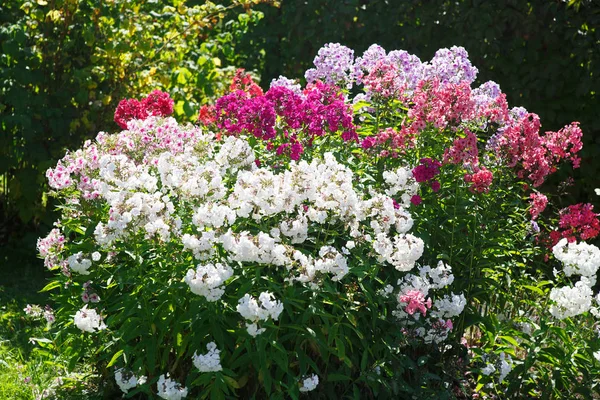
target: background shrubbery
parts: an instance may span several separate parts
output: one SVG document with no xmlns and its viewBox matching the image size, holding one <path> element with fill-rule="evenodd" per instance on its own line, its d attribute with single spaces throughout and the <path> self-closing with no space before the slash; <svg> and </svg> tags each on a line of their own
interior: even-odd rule
<svg viewBox="0 0 600 400">
<path fill-rule="evenodd" d="M 29 234 L 43 224 L 42 231 L 47 230 L 50 223 L 53 206 L 46 203 L 44 171 L 63 155 L 65 148 L 81 143 L 100 130 L 114 130 L 117 126 L 112 121 L 115 107 L 122 97 L 138 97 L 155 89 L 167 90 L 175 100 L 175 114 L 180 118 L 191 118 L 200 105 L 221 92 L 230 79 L 234 66 L 245 62 L 245 53 L 236 52 L 232 46 L 249 26 L 258 22 L 262 13 L 244 13 L 249 4 L 236 0 L 219 5 L 208 2 L 200 5 L 189 4 L 183 1 L 163 2 L 128 0 L 106 2 L 84 1 L 40 1 L 35 2 L 7 1 L 0 8 L 0 40 L 2 51 L 0 58 L 0 199 L 0 245 L 29 254 L 38 233 Z M 26 235 L 24 245 L 15 238 Z M 255 61 L 260 59 L 260 55 L 252 54 Z"/>
</svg>

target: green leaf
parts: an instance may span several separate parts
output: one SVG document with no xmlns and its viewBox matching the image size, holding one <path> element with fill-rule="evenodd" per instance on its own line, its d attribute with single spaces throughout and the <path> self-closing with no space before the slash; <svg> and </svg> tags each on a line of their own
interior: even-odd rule
<svg viewBox="0 0 600 400">
<path fill-rule="evenodd" d="M 61 286 L 61 283 L 58 281 L 53 281 L 49 283 L 46 286 L 40 290 L 40 293 L 50 291 Z"/>
<path fill-rule="evenodd" d="M 121 349 L 115 353 L 107 365 L 107 368 L 113 366 L 117 361 L 124 351 Z"/>
</svg>

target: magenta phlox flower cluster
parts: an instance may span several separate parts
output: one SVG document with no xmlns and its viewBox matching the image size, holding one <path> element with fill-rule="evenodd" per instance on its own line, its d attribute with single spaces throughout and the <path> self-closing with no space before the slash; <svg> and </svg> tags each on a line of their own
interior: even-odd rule
<svg viewBox="0 0 600 400">
<path fill-rule="evenodd" d="M 343 95 L 337 87 L 316 80 L 301 93 L 283 84 L 275 84 L 263 95 L 250 96 L 247 92 L 239 90 L 224 96 L 217 100 L 215 107 L 217 127 L 229 135 L 238 135 L 245 132 L 268 142 L 268 149 L 276 149 L 277 155 L 285 155 L 294 160 L 299 160 L 306 146 L 311 146 L 314 138 L 330 133 L 341 132 L 341 136 L 344 141 L 357 140 L 357 136 L 350 106 L 346 103 Z"/>
<path fill-rule="evenodd" d="M 429 183 L 433 191 L 436 192 L 440 189 L 440 183 L 435 178 L 440 172 L 441 163 L 439 161 L 428 158 L 424 158 L 420 160 L 419 165 L 415 167 L 412 171 L 413 176 L 418 183 L 426 182 Z"/>
</svg>

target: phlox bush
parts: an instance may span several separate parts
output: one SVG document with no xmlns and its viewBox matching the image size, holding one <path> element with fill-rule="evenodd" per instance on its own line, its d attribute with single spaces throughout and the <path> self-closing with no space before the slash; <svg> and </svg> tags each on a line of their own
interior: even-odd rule
<svg viewBox="0 0 600 400">
<path fill-rule="evenodd" d="M 545 375 L 553 361 L 536 355 L 542 349 L 552 355 L 569 344 L 549 340 L 579 325 L 564 320 L 592 310 L 598 248 L 576 240 L 596 237 L 598 221 L 590 205 L 571 206 L 554 218 L 548 198 L 538 190 L 565 159 L 578 168 L 582 134 L 575 122 L 559 131 L 541 134 L 539 118 L 521 108 L 509 109 L 504 95 L 493 81 L 472 89 L 477 72 L 462 48 L 441 49 L 429 63 L 402 51 L 387 52 L 376 44 L 355 60 L 352 50 L 337 44 L 323 46 L 306 76 L 306 87 L 281 76 L 265 92 L 241 71 L 236 74 L 230 93 L 200 110 L 198 125 L 180 124 L 168 115 L 173 110 L 167 94 L 154 92 L 145 100 L 124 100 L 114 116 L 124 130 L 115 134 L 103 133 L 64 157 L 46 176 L 62 203 L 62 216 L 48 237 L 37 242 L 46 266 L 58 272 L 46 290 L 54 290 L 57 335 L 68 345 L 74 360 L 90 356 L 103 376 L 130 397 L 140 393 L 170 400 L 187 397 L 310 398 L 447 398 L 477 391 L 489 396 L 503 389 L 525 396 L 539 395 L 535 374 Z M 555 286 L 552 268 L 563 263 L 563 287 Z M 599 370 L 589 350 L 584 374 Z M 546 298 L 543 308 L 532 296 L 533 292 Z M 561 375 L 563 380 L 582 372 L 576 369 Z M 579 343 L 592 343 L 589 335 Z"/>
</svg>

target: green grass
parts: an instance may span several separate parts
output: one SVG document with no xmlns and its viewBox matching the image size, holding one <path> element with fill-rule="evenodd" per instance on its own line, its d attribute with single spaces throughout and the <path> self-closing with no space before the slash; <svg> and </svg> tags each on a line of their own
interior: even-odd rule
<svg viewBox="0 0 600 400">
<path fill-rule="evenodd" d="M 39 293 L 40 289 L 46 284 L 49 273 L 44 269 L 42 261 L 25 263 L 18 265 L 13 262 L 8 263 L 5 261 L 0 267 L 0 275 L 2 279 L 0 286 L 0 399 L 28 400 L 39 398 L 43 391 L 57 389 L 62 386 L 56 397 L 62 399 L 92 399 L 101 397 L 94 394 L 93 386 L 86 388 L 86 382 L 91 382 L 91 370 L 84 365 L 78 365 L 75 372 L 67 371 L 68 362 L 53 349 L 52 343 L 31 341 L 30 338 L 52 338 L 44 320 L 36 320 L 26 316 L 23 310 L 28 304 L 37 304 L 43 307 L 51 302 L 46 293 Z"/>
</svg>

